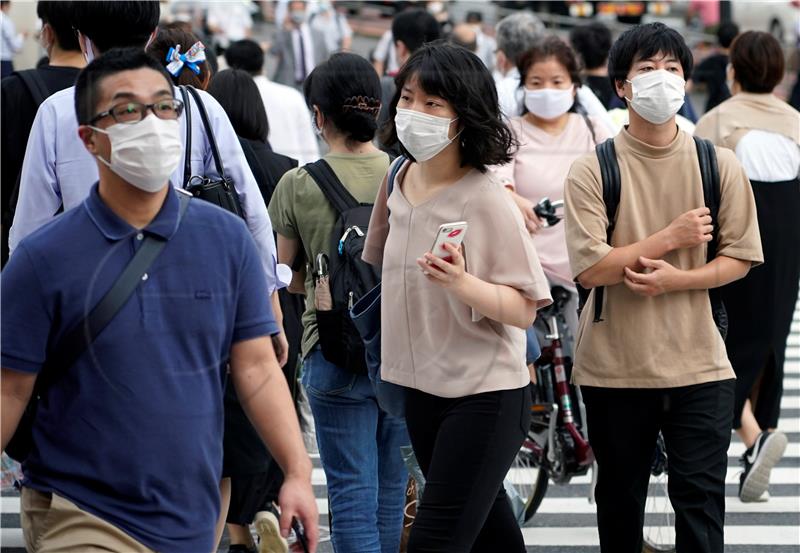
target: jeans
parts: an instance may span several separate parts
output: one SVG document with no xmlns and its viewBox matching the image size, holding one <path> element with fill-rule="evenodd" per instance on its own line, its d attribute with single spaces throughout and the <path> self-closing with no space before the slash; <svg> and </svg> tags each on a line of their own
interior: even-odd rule
<svg viewBox="0 0 800 553">
<path fill-rule="evenodd" d="M 407 392 L 406 417 L 414 451 L 426 478 L 426 482 L 409 538 L 407 553 L 525 553 L 525 547 L 521 531 L 502 482 L 521 446 L 530 424 L 531 398 L 527 387 L 518 389 L 487 392 L 459 398 L 443 398 L 412 389 Z"/>
<path fill-rule="evenodd" d="M 408 445 L 409 440 L 404 421 L 389 415 L 378 407 L 373 387 L 367 375 L 357 375 L 327 362 L 319 349 L 314 349 L 305 360 L 302 380 L 307 391 L 316 426 L 318 447 L 327 482 L 332 520 L 332 542 L 336 553 L 395 553 L 399 550 L 408 475 L 399 448 Z"/>
<path fill-rule="evenodd" d="M 642 551 L 642 530 L 651 464 L 659 430 L 663 434 L 668 458 L 668 492 L 675 512 L 676 548 L 679 553 L 722 553 L 725 506 L 725 480 L 733 414 L 734 380 L 722 381 L 668 389 L 618 389 L 581 386 L 587 413 L 589 438 L 599 467 L 595 496 L 601 551 L 605 553 L 638 553 Z"/>
</svg>

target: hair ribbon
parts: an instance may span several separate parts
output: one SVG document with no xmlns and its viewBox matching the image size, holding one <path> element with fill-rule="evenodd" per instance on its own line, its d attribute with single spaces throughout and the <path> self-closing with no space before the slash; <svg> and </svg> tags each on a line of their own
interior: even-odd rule
<svg viewBox="0 0 800 553">
<path fill-rule="evenodd" d="M 167 64 L 166 68 L 169 73 L 175 77 L 179 76 L 184 66 L 193 71 L 196 75 L 200 74 L 199 64 L 206 60 L 205 47 L 199 40 L 184 54 L 179 53 L 181 47 L 179 44 L 169 49 L 166 58 Z"/>
</svg>

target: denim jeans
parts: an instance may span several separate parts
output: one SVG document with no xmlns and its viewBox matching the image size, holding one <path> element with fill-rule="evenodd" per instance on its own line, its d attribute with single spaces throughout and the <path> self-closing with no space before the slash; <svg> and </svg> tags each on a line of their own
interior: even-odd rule
<svg viewBox="0 0 800 553">
<path fill-rule="evenodd" d="M 332 542 L 336 553 L 398 553 L 400 544 L 406 484 L 408 476 L 399 448 L 410 443 L 404 421 L 389 415 L 378 407 L 373 387 L 367 375 L 357 375 L 329 363 L 318 349 L 314 349 L 305 360 L 302 381 L 307 391 L 316 426 L 318 447 L 327 482 L 332 518 Z"/>
</svg>

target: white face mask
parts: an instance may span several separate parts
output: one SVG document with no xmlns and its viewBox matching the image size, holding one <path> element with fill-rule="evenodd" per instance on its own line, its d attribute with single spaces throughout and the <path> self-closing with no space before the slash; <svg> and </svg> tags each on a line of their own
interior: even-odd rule
<svg viewBox="0 0 800 553">
<path fill-rule="evenodd" d="M 568 112 L 574 102 L 573 87 L 566 89 L 549 89 L 525 90 L 525 106 L 532 114 L 543 119 L 554 119 Z"/>
<path fill-rule="evenodd" d="M 626 98 L 638 115 L 653 124 L 663 124 L 672 118 L 679 110 L 684 103 L 685 93 L 685 80 L 679 76 L 664 70 L 655 70 L 638 75 L 627 82 L 631 83 L 632 93 L 632 98 Z"/>
<path fill-rule="evenodd" d="M 183 156 L 183 147 L 180 139 L 179 120 L 164 120 L 150 114 L 141 121 L 133 124 L 115 124 L 104 130 L 91 126 L 96 131 L 108 135 L 111 143 L 111 158 L 110 163 L 98 156 L 99 160 L 125 181 L 146 192 L 154 193 L 164 189 L 170 176 L 178 166 Z"/>
<path fill-rule="evenodd" d="M 426 161 L 434 157 L 450 144 L 458 135 L 454 136 L 451 140 L 448 136 L 451 122 L 456 120 L 426 114 L 413 110 L 398 108 L 395 118 L 395 124 L 398 138 L 407 151 L 419 162 Z"/>
</svg>

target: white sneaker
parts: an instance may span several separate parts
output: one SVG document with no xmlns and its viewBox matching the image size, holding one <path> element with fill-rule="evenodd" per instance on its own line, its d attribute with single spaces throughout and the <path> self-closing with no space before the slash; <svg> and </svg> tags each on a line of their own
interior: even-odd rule
<svg viewBox="0 0 800 553">
<path fill-rule="evenodd" d="M 255 514 L 254 526 L 259 537 L 259 553 L 288 553 L 288 542 L 280 534 L 280 529 L 278 519 L 272 512 L 266 511 L 262 511 Z"/>
<path fill-rule="evenodd" d="M 758 437 L 754 445 L 743 454 L 740 461 L 744 466 L 744 471 L 740 477 L 739 497 L 742 502 L 757 502 L 767 500 L 762 498 L 764 494 L 768 490 L 770 473 L 772 469 L 782 457 L 788 442 L 786 435 L 777 430 L 773 432 L 762 432 Z"/>
</svg>

